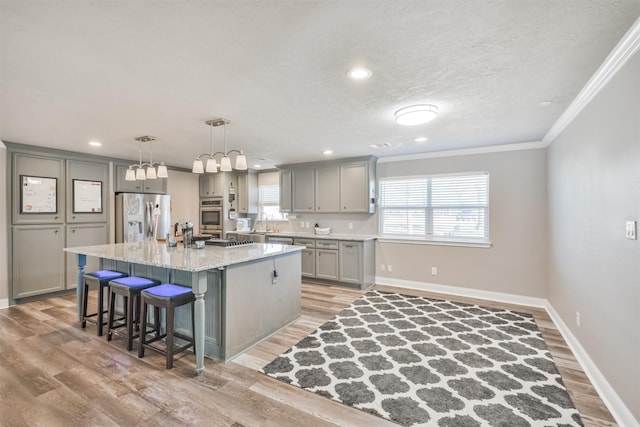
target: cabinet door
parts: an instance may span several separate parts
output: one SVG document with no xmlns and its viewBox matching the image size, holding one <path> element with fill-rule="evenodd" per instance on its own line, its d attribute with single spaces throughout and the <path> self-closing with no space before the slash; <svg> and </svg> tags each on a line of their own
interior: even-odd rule
<svg viewBox="0 0 640 427">
<path fill-rule="evenodd" d="M 353 164 L 346 164 L 341 166 L 340 197 L 342 208 L 341 212 L 370 212 L 370 192 L 368 163 L 355 163 Z"/>
<path fill-rule="evenodd" d="M 258 189 L 257 174 L 253 171 L 248 171 L 245 175 L 245 173 L 238 174 L 237 178 L 238 188 L 238 192 L 237 196 L 238 202 L 237 206 L 240 213 L 254 214 L 258 212 Z"/>
<path fill-rule="evenodd" d="M 214 174 L 204 174 L 200 175 L 199 179 L 200 193 L 200 197 L 222 197 L 224 194 L 224 190 L 221 185 L 221 181 L 219 176 L 220 172 Z"/>
<path fill-rule="evenodd" d="M 149 179 L 142 181 L 143 188 L 143 192 L 145 193 L 162 194 L 166 194 L 167 190 L 167 178 L 158 178 L 154 179 Z"/>
<path fill-rule="evenodd" d="M 280 188 L 280 195 L 279 208 L 281 212 L 292 212 L 292 170 L 280 170 L 279 176 Z"/>
<path fill-rule="evenodd" d="M 316 253 L 315 249 L 304 249 L 301 253 L 301 275 L 305 277 L 316 277 L 316 261 L 315 256 L 316 258 Z"/>
<path fill-rule="evenodd" d="M 67 247 L 72 247 L 98 245 L 109 243 L 108 234 L 108 227 L 105 222 L 100 224 L 91 224 L 73 225 L 67 227 L 66 244 Z M 65 253 L 66 259 L 66 288 L 71 289 L 76 287 L 77 271 L 77 254 Z M 95 257 L 87 257 L 85 271 L 88 272 L 99 270 L 99 259 Z"/>
<path fill-rule="evenodd" d="M 13 295 L 16 299 L 63 290 L 64 286 L 64 225 L 43 225 L 41 226 L 14 226 L 12 232 L 12 273 Z"/>
<path fill-rule="evenodd" d="M 316 249 L 316 277 L 319 278 L 337 280 L 338 278 L 338 251 L 334 250 Z"/>
<path fill-rule="evenodd" d="M 144 181 L 134 180 L 136 181 L 128 181 L 125 179 L 128 166 L 126 165 L 116 165 L 116 177 L 115 192 L 127 192 L 140 193 L 144 191 L 143 184 Z"/>
<path fill-rule="evenodd" d="M 362 244 L 359 242 L 340 242 L 339 255 L 339 272 L 340 270 L 339 281 L 361 284 L 362 280 Z"/>
<path fill-rule="evenodd" d="M 315 169 L 300 169 L 298 170 L 293 170 L 292 178 L 293 192 L 293 212 L 314 212 L 315 204 L 314 200 L 315 186 Z"/>
<path fill-rule="evenodd" d="M 107 222 L 109 209 L 108 202 L 108 182 L 109 176 L 107 163 L 102 163 L 72 160 L 67 160 L 67 200 L 66 204 L 67 218 L 67 223 L 86 223 Z M 99 193 L 91 191 L 92 188 L 100 189 Z M 89 211 L 95 209 L 93 212 Z"/>
<path fill-rule="evenodd" d="M 18 153 L 13 153 L 12 187 L 12 212 L 14 224 L 30 224 L 53 223 L 60 224 L 64 222 L 65 183 L 64 178 L 64 159 Z M 38 178 L 48 178 L 48 180 L 42 180 Z"/>
<path fill-rule="evenodd" d="M 315 168 L 315 212 L 340 212 L 340 168 L 337 166 Z"/>
</svg>

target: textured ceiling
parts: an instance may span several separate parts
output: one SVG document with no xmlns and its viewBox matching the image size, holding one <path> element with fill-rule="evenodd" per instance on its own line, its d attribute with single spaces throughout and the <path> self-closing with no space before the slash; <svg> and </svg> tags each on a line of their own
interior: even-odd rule
<svg viewBox="0 0 640 427">
<path fill-rule="evenodd" d="M 334 158 L 373 154 L 380 157 L 541 140 L 640 14 L 640 0 L 539 0 L 301 1 L 70 1 L 0 0 L 0 140 L 133 159 L 138 155 L 135 136 L 154 135 L 153 158 L 175 166 L 189 167 L 195 155 L 209 151 L 210 135 L 206 120 L 222 116 L 232 121 L 227 127 L 228 148 L 244 148 L 251 164 L 271 165 L 324 159 L 321 150 L 334 149 Z M 405 128 L 393 122 L 395 110 L 418 102 L 438 105 L 440 117 L 425 125 Z M 365 82 L 349 81 L 345 72 L 354 65 L 365 65 L 373 70 L 373 76 Z M 214 130 L 215 150 L 223 149 L 221 128 Z M 425 144 L 412 142 L 417 135 L 430 138 Z M 93 139 L 104 143 L 96 149 L 86 144 Z M 392 147 L 375 149 L 368 145 L 386 143 Z M 539 107 L 541 101 L 553 101 L 549 107 Z"/>
</svg>

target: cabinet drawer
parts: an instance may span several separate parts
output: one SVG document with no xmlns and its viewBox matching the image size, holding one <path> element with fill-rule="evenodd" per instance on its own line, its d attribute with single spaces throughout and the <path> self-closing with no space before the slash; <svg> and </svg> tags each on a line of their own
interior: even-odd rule
<svg viewBox="0 0 640 427">
<path fill-rule="evenodd" d="M 308 248 L 314 248 L 316 247 L 316 243 L 315 239 L 298 238 L 294 238 L 294 245 L 298 245 L 305 246 Z"/>
<path fill-rule="evenodd" d="M 339 243 L 338 241 L 328 240 L 316 240 L 316 248 L 323 249 L 332 249 L 337 250 L 339 247 Z"/>
</svg>

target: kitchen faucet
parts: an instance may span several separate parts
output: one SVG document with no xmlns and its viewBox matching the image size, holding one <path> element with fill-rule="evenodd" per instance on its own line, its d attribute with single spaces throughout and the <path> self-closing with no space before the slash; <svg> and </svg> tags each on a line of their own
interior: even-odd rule
<svg viewBox="0 0 640 427">
<path fill-rule="evenodd" d="M 262 219 L 264 223 L 265 227 L 265 232 L 267 232 L 269 231 L 268 224 L 268 216 L 266 212 L 264 210 L 262 213 Z"/>
</svg>

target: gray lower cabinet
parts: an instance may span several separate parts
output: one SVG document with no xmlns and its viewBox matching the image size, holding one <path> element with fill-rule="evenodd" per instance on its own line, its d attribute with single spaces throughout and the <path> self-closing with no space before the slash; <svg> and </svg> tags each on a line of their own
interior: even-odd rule
<svg viewBox="0 0 640 427">
<path fill-rule="evenodd" d="M 108 223 L 101 223 L 99 224 L 83 224 L 67 226 L 66 241 L 66 247 L 72 247 L 98 245 L 109 243 L 108 230 Z M 77 277 L 77 255 L 64 253 L 67 259 L 66 264 L 67 271 L 66 276 L 66 289 L 71 289 L 76 287 Z M 99 270 L 99 259 L 92 257 L 87 257 L 85 271 L 88 272 Z"/>
<path fill-rule="evenodd" d="M 339 248 L 339 280 L 345 282 L 360 284 L 362 283 L 362 276 L 363 270 L 362 256 L 363 254 L 361 242 L 349 242 L 341 241 Z"/>
<path fill-rule="evenodd" d="M 323 279 L 338 280 L 339 268 L 338 270 L 339 262 L 339 256 L 338 251 L 339 245 L 338 241 L 322 240 L 316 240 L 316 277 Z"/>
<path fill-rule="evenodd" d="M 301 275 L 305 277 L 315 277 L 316 275 L 315 267 L 316 261 L 316 250 L 307 248 L 307 249 L 302 250 L 301 255 Z"/>
<path fill-rule="evenodd" d="M 33 296 L 65 289 L 64 272 L 65 267 L 63 250 L 65 242 L 64 225 L 49 224 L 51 225 L 14 226 L 12 230 L 12 273 L 13 295 L 15 299 Z"/>
</svg>

